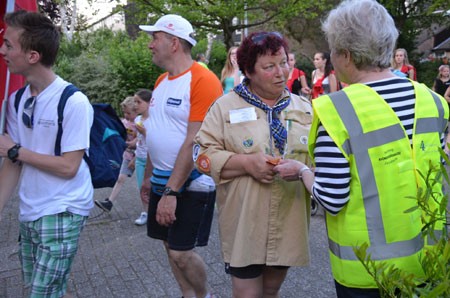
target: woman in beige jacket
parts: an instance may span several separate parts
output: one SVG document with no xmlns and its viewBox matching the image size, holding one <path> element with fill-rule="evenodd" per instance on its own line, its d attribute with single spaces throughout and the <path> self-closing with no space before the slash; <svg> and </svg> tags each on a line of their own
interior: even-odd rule
<svg viewBox="0 0 450 298">
<path fill-rule="evenodd" d="M 194 158 L 197 168 L 202 172 L 211 176 L 217 184 L 217 199 L 221 245 L 227 273 L 232 276 L 233 297 L 278 297 L 278 293 L 290 266 L 307 266 L 309 262 L 308 233 L 310 214 L 310 199 L 301 183 L 284 181 L 275 174 L 273 168 L 281 158 L 289 158 L 308 163 L 307 145 L 312 116 L 312 109 L 307 99 L 290 94 L 286 87 L 289 71 L 287 60 L 288 47 L 284 38 L 277 32 L 258 32 L 250 35 L 244 40 L 237 53 L 237 59 L 240 69 L 245 75 L 245 80 L 232 91 L 218 99 L 211 107 L 195 139 Z"/>
</svg>

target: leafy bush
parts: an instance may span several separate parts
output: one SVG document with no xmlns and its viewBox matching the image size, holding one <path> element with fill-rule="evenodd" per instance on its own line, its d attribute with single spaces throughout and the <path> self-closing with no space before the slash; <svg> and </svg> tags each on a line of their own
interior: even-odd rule
<svg viewBox="0 0 450 298">
<path fill-rule="evenodd" d="M 108 64 L 112 75 L 117 82 L 117 88 L 114 93 L 122 101 L 126 96 L 133 95 L 139 88 L 153 89 L 153 85 L 159 75 L 163 73 L 163 71 L 152 63 L 151 51 L 147 47 L 149 40 L 148 35 L 142 32 L 141 32 L 136 40 L 132 40 L 128 38 L 122 37 L 122 39 L 114 39 L 108 49 L 106 54 L 108 59 Z"/>
<path fill-rule="evenodd" d="M 215 73 L 218 78 L 220 78 L 221 71 L 225 64 L 227 53 L 225 46 L 222 42 L 217 42 L 219 41 L 214 40 L 212 46 L 211 52 L 208 63 L 208 68 Z M 206 53 L 207 47 L 207 39 L 201 39 L 192 50 L 192 55 L 195 60 L 198 53 Z"/>
<path fill-rule="evenodd" d="M 120 102 L 126 97 L 134 94 L 139 88 L 153 89 L 153 85 L 157 78 L 164 71 L 152 63 L 152 54 L 148 48 L 149 36 L 144 32 L 139 32 L 137 38 L 133 40 L 123 31 L 113 31 L 109 29 L 101 29 L 96 31 L 79 33 L 75 34 L 71 42 L 63 37 L 55 69 L 56 73 L 66 80 L 76 85 L 87 95 L 91 102 L 98 102 L 109 103 L 120 113 Z M 208 66 L 218 77 L 226 59 L 225 45 L 214 40 Z M 194 58 L 197 53 L 206 51 L 207 40 L 203 38 L 193 49 Z"/>
<path fill-rule="evenodd" d="M 136 40 L 132 40 L 125 32 L 114 32 L 108 29 L 102 29 L 93 32 L 78 34 L 70 41 L 63 39 L 55 68 L 56 72 L 63 78 L 79 87 L 88 97 L 93 102 L 99 102 L 110 103 L 120 114 L 120 102 L 127 96 L 132 95 L 140 88 L 152 89 L 156 79 L 163 71 L 152 64 L 151 53 L 147 47 L 149 40 L 148 35 L 141 32 Z"/>
<path fill-rule="evenodd" d="M 423 214 L 422 219 L 424 225 L 422 235 L 424 237 L 429 237 L 438 241 L 435 245 L 425 248 L 421 260 L 421 264 L 425 274 L 425 279 L 422 279 L 410 273 L 401 270 L 392 265 L 390 266 L 383 262 L 375 263 L 367 253 L 368 244 L 365 243 L 359 247 L 354 248 L 355 254 L 366 270 L 374 280 L 380 290 L 381 297 L 409 297 L 430 297 L 441 298 L 450 297 L 450 243 L 448 234 L 445 227 L 440 236 L 434 235 L 435 224 L 440 221 L 445 221 L 449 210 L 447 210 L 448 200 L 448 193 L 445 193 L 442 201 L 439 201 L 434 190 L 437 183 L 444 180 L 446 185 L 449 186 L 449 177 L 444 166 L 439 169 L 435 170 L 440 172 L 435 179 L 430 179 L 430 172 L 426 176 L 427 186 L 425 190 L 419 190 L 418 197 L 413 199 L 418 200 L 418 206 L 413 209 L 421 208 Z M 430 202 L 439 202 L 439 207 L 435 209 L 430 208 Z M 445 154 L 441 149 L 441 154 L 448 165 L 450 161 Z M 407 210 L 404 212 L 410 212 L 413 210 Z"/>
<path fill-rule="evenodd" d="M 298 68 L 305 72 L 306 80 L 309 86 L 311 87 L 311 75 L 313 70 L 315 70 L 314 64 L 312 63 L 311 59 L 307 58 L 308 57 L 298 55 L 296 58 L 297 61 L 296 66 Z"/>
<path fill-rule="evenodd" d="M 443 63 L 439 60 L 435 60 L 433 61 L 429 61 L 417 64 L 416 66 L 417 72 L 417 78 L 419 82 L 423 83 L 429 87 L 430 89 L 433 85 L 434 81 L 438 74 L 438 70 L 439 66 Z"/>
</svg>

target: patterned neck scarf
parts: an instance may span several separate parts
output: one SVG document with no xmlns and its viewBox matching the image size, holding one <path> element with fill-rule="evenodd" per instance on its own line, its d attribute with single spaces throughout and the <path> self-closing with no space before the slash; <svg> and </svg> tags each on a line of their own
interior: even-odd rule
<svg viewBox="0 0 450 298">
<path fill-rule="evenodd" d="M 233 90 L 247 102 L 252 105 L 261 109 L 267 114 L 267 120 L 269 124 L 270 128 L 271 138 L 273 137 L 275 140 L 275 147 L 279 150 L 282 155 L 284 154 L 285 146 L 287 139 L 287 133 L 286 129 L 283 125 L 279 118 L 279 116 L 284 109 L 289 105 L 291 99 L 289 95 L 282 98 L 277 102 L 275 106 L 270 107 L 266 104 L 257 96 L 248 90 L 249 79 L 245 78 L 242 83 L 235 87 Z M 273 152 L 270 153 L 273 155 Z"/>
</svg>

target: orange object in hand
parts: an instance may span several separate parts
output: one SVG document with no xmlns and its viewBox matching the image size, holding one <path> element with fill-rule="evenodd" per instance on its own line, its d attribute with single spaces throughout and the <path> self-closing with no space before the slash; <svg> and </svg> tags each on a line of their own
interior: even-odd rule
<svg viewBox="0 0 450 298">
<path fill-rule="evenodd" d="M 278 165 L 281 160 L 281 158 L 279 157 L 278 157 L 265 161 L 268 163 L 274 165 Z"/>
</svg>

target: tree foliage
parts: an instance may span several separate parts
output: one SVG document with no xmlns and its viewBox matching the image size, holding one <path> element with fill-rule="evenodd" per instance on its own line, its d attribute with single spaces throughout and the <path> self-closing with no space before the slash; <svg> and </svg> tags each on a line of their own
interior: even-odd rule
<svg viewBox="0 0 450 298">
<path fill-rule="evenodd" d="M 149 39 L 147 34 L 141 33 L 136 40 L 132 40 L 125 32 L 113 32 L 107 28 L 93 32 L 74 35 L 72 42 L 63 39 L 55 70 L 60 76 L 74 84 L 87 94 L 91 102 L 105 102 L 110 103 L 118 110 L 120 102 L 127 96 L 132 95 L 140 88 L 151 89 L 156 79 L 163 71 L 152 64 L 151 53 L 147 47 Z"/>
<path fill-rule="evenodd" d="M 213 44 L 209 64 L 210 69 L 219 76 L 225 61 L 227 49 L 232 45 L 231 35 L 236 30 L 248 29 L 253 30 L 280 31 L 291 39 L 291 48 L 296 52 L 299 65 L 308 75 L 313 67 L 310 61 L 313 51 L 327 50 L 327 45 L 321 30 L 321 22 L 326 16 L 329 10 L 338 4 L 341 0 L 271 0 L 263 1 L 249 0 L 245 1 L 229 0 L 172 0 L 168 1 L 158 0 L 129 0 L 127 5 L 122 8 L 127 12 L 133 12 L 126 17 L 128 25 L 153 24 L 162 15 L 168 13 L 177 13 L 189 19 L 198 33 L 197 37 L 198 43 L 193 49 L 193 56 L 200 52 L 205 52 L 207 47 L 206 33 L 216 33 L 218 38 Z M 107 29 L 94 32 L 78 32 L 71 43 L 63 39 L 56 70 L 64 78 L 78 85 L 94 102 L 110 102 L 117 108 L 120 101 L 140 88 L 151 88 L 157 77 L 163 71 L 151 63 L 151 52 L 147 49 L 148 35 L 138 30 L 138 34 L 131 37 L 124 32 L 114 33 Z M 445 7 L 446 1 L 442 0 L 379 0 L 392 15 L 400 31 L 399 47 L 404 47 L 410 52 L 415 49 L 414 41 L 418 33 L 429 26 L 430 22 L 444 19 L 448 21 L 450 17 L 442 18 L 432 12 Z M 416 64 L 421 81 L 431 84 L 436 71 L 434 65 Z M 53 14 L 57 20 L 59 3 L 67 3 L 72 0 L 38 0 L 39 5 L 49 14 Z M 221 35 L 225 41 L 220 41 Z"/>
<path fill-rule="evenodd" d="M 408 1 L 400 0 L 378 0 L 389 12 L 392 16 L 400 34 L 398 41 L 398 47 L 407 49 L 411 54 L 416 48 L 416 41 L 419 34 L 424 30 L 429 30 L 432 24 L 450 24 L 450 16 L 445 16 L 443 12 L 449 9 L 448 0 L 412 0 Z M 442 11 L 439 13 L 436 11 Z"/>
<path fill-rule="evenodd" d="M 225 63 L 226 59 L 227 52 L 225 46 L 222 42 L 215 40 L 212 45 L 212 49 L 211 54 L 209 58 L 208 64 L 208 68 L 212 71 L 220 78 L 221 71 Z M 207 46 L 207 39 L 200 39 L 196 45 L 192 50 L 192 56 L 195 57 L 199 53 L 205 53 Z"/>
<path fill-rule="evenodd" d="M 59 7 L 58 3 L 53 0 L 40 0 L 38 1 L 37 2 L 39 10 L 39 11 L 45 14 L 55 23 L 59 21 L 60 15 Z"/>
<path fill-rule="evenodd" d="M 51 19 L 54 24 L 59 25 L 63 24 L 62 19 L 63 17 L 68 30 L 71 24 L 73 15 L 75 9 L 76 13 L 75 30 L 80 31 L 84 31 L 88 26 L 87 21 L 87 17 L 79 12 L 80 11 L 76 8 L 78 2 L 75 0 L 37 0 L 38 7 L 39 11 L 47 16 Z M 86 0 L 90 6 L 95 0 Z M 119 3 L 119 0 L 107 0 L 110 2 L 114 2 Z M 97 10 L 89 13 L 95 14 L 99 11 Z"/>
<path fill-rule="evenodd" d="M 92 32 L 75 34 L 71 42 L 63 37 L 55 69 L 56 73 L 66 80 L 71 82 L 81 89 L 88 97 L 91 102 L 101 102 L 110 103 L 116 110 L 120 112 L 120 102 L 126 97 L 134 94 L 139 88 L 153 89 L 153 85 L 157 78 L 164 71 L 152 63 L 152 55 L 148 48 L 149 37 L 145 32 L 140 32 L 136 39 L 132 39 L 125 31 L 114 32 L 109 29 L 103 29 Z M 219 74 L 226 58 L 225 46 L 219 42 L 214 42 L 209 63 L 208 64 L 211 70 Z M 193 48 L 193 55 L 199 52 L 205 52 L 207 40 L 199 40 L 198 44 Z"/>
<path fill-rule="evenodd" d="M 288 20 L 300 15 L 304 18 L 311 19 L 317 16 L 318 9 L 329 6 L 327 0 L 269 0 L 265 1 L 251 0 L 244 1 L 232 0 L 174 0 L 170 1 L 162 0 L 133 0 L 134 4 L 139 8 L 141 21 L 149 23 L 154 23 L 160 16 L 170 13 L 180 14 L 189 20 L 202 38 L 209 32 L 222 35 L 227 49 L 233 45 L 232 34 L 237 30 L 241 30 L 258 27 L 262 27 L 268 30 L 278 29 L 282 29 Z"/>
<path fill-rule="evenodd" d="M 308 42 L 307 47 L 326 50 L 326 43 L 321 28 L 321 22 L 326 16 L 329 10 L 341 2 L 340 0 L 268 0 L 264 1 L 252 0 L 169 0 L 133 0 L 136 10 L 140 13 L 138 18 L 141 23 L 153 23 L 161 16 L 168 13 L 180 14 L 188 19 L 203 38 L 208 31 L 222 36 L 227 49 L 233 45 L 232 34 L 237 30 L 251 29 L 264 30 L 278 30 L 287 34 L 291 39 L 296 41 L 300 44 L 304 41 Z M 377 0 L 385 6 L 393 18 L 400 32 L 398 46 L 406 48 L 410 52 L 416 49 L 416 41 L 419 34 L 424 30 L 428 29 L 432 23 L 438 23 L 449 22 L 450 17 L 444 17 L 433 12 L 448 9 L 448 0 Z"/>
</svg>

